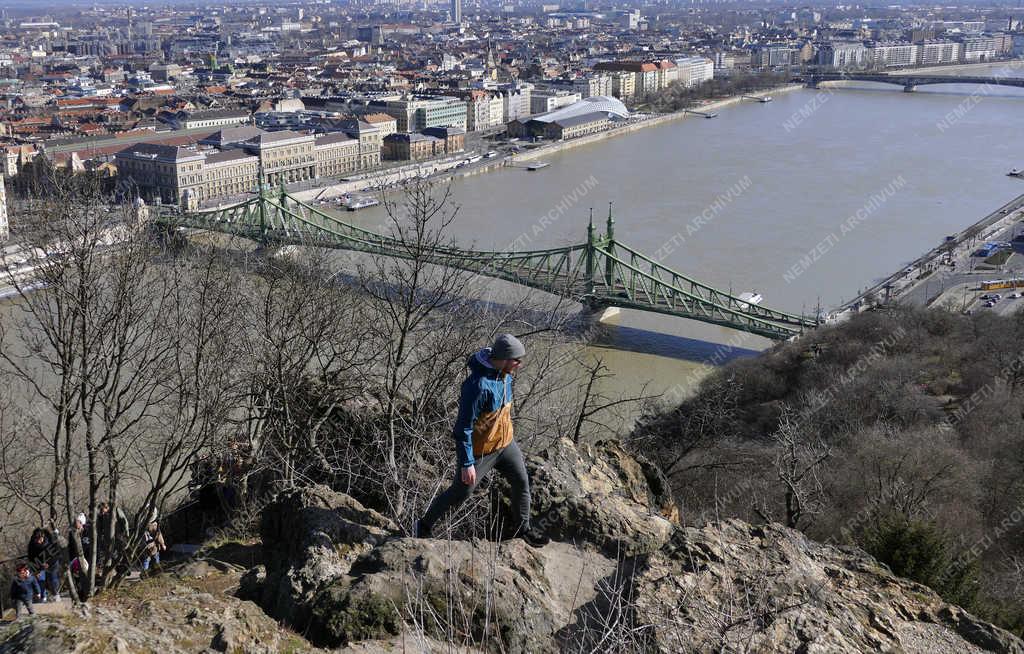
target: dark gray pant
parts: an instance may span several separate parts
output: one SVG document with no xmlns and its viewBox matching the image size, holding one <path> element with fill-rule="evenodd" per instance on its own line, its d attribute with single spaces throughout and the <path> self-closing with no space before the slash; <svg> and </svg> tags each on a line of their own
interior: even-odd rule
<svg viewBox="0 0 1024 654">
<path fill-rule="evenodd" d="M 23 612 L 27 612 L 28 615 L 34 615 L 35 613 L 32 605 L 32 601 L 27 601 L 20 599 L 16 599 L 14 602 L 14 606 L 16 613 L 16 618 L 22 618 Z"/>
<path fill-rule="evenodd" d="M 529 482 L 523 456 L 516 442 L 512 441 L 507 447 L 483 456 L 476 460 L 476 484 L 469 486 L 461 481 L 461 467 L 457 467 L 453 484 L 445 491 L 434 499 L 420 523 L 428 531 L 448 512 L 455 509 L 468 499 L 476 487 L 492 469 L 497 469 L 511 486 L 511 504 L 516 516 L 516 527 L 523 531 L 529 528 L 530 514 L 530 495 Z"/>
</svg>

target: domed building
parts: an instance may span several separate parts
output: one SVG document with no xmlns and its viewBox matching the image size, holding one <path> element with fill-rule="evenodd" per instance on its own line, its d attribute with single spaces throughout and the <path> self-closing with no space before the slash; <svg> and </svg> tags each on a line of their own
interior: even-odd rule
<svg viewBox="0 0 1024 654">
<path fill-rule="evenodd" d="M 596 112 L 606 113 L 608 120 L 627 119 L 630 115 L 625 105 L 618 99 L 611 96 L 591 96 L 567 106 L 533 117 L 533 119 L 549 122 Z"/>
</svg>

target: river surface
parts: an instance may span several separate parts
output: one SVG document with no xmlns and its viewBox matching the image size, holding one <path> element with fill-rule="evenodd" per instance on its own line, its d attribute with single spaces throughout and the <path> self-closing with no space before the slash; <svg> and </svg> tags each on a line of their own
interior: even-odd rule
<svg viewBox="0 0 1024 654">
<path fill-rule="evenodd" d="M 909 95 L 893 87 L 802 90 L 778 94 L 772 103 L 745 102 L 721 109 L 717 119 L 688 118 L 544 157 L 551 165 L 537 172 L 508 168 L 453 181 L 454 202 L 459 207 L 453 233 L 461 245 L 490 249 L 535 249 L 584 242 L 590 207 L 602 232 L 609 202 L 613 202 L 617 239 L 689 276 L 726 290 L 761 292 L 764 305 L 804 313 L 834 307 L 1024 191 L 1024 181 L 1005 176 L 1010 168 L 1024 168 L 1024 88 L 958 86 L 925 87 Z M 753 354 L 771 344 L 765 339 L 702 323 L 626 310 L 606 328 L 591 354 L 601 357 L 615 375 L 603 381 L 607 394 L 655 393 L 673 402 L 686 394 L 715 366 L 733 357 Z M 346 219 L 374 229 L 387 222 L 382 208 L 344 214 Z M 1000 72 L 1024 77 L 1024 67 Z M 975 67 L 960 74 L 979 74 Z"/>
<path fill-rule="evenodd" d="M 552 165 L 536 172 L 508 168 L 454 181 L 452 194 L 459 209 L 454 225 L 459 244 L 487 249 L 533 249 L 583 242 L 590 207 L 601 230 L 612 201 L 617 239 L 685 274 L 723 289 L 759 291 L 766 306 L 807 314 L 838 305 L 1024 191 L 1024 181 L 1005 176 L 1011 168 L 1024 168 L 1024 89 L 1004 87 L 932 86 L 910 94 L 894 87 L 861 87 L 803 90 L 779 94 L 770 104 L 744 103 L 722 108 L 716 120 L 689 118 L 543 157 Z M 649 381 L 652 392 L 688 391 L 712 363 L 765 348 L 769 341 L 721 328 L 654 314 L 625 311 L 607 331 L 596 351 L 616 373 L 613 385 L 625 391 Z M 387 220 L 380 207 L 358 212 L 358 223 L 373 227 Z M 725 353 L 716 343 L 736 346 Z"/>
</svg>

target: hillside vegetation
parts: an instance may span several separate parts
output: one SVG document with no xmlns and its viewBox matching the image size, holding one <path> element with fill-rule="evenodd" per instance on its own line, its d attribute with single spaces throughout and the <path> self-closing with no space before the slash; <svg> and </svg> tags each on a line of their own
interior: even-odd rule
<svg viewBox="0 0 1024 654">
<path fill-rule="evenodd" d="M 653 456 L 666 472 L 687 523 L 702 524 L 712 519 L 736 517 L 757 522 L 778 521 L 825 542 L 859 545 L 892 567 L 894 572 L 929 585 L 946 598 L 1020 634 L 1024 631 L 1024 430 L 1022 391 L 1024 379 L 1024 316 L 1002 317 L 987 313 L 971 316 L 903 308 L 860 315 L 847 323 L 819 331 L 755 357 L 733 361 L 706 379 L 693 397 L 670 409 L 650 412 L 631 437 L 632 446 Z"/>
</svg>

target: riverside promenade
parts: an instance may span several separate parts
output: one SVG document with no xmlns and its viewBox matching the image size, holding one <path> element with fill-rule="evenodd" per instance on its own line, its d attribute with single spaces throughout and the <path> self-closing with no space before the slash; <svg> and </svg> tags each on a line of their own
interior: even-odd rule
<svg viewBox="0 0 1024 654">
<path fill-rule="evenodd" d="M 687 111 L 697 110 L 703 112 L 712 112 L 745 101 L 752 97 L 788 92 L 805 88 L 804 84 L 791 84 L 747 95 L 738 95 L 666 114 L 660 114 L 647 118 L 638 120 L 600 132 L 564 141 L 556 142 L 505 158 L 506 165 L 518 165 L 573 148 L 598 142 L 624 134 L 678 120 L 700 118 Z"/>
<path fill-rule="evenodd" d="M 1023 193 L 963 230 L 949 236 L 947 241 L 933 248 L 897 272 L 892 274 L 833 311 L 827 317 L 828 322 L 842 321 L 859 312 L 868 309 L 877 304 L 901 301 L 914 301 L 922 284 L 935 281 L 940 275 L 949 286 L 973 277 L 960 269 L 960 265 L 983 243 L 1002 233 L 1024 217 L 1024 195 Z M 924 297 L 920 304 L 927 304 L 930 298 Z"/>
<path fill-rule="evenodd" d="M 526 163 L 570 149 L 603 141 L 610 138 L 678 120 L 700 118 L 680 110 L 675 112 L 630 120 L 625 124 L 613 127 L 605 131 L 564 141 L 554 142 L 516 154 L 483 160 L 470 165 L 463 164 L 473 153 L 461 153 L 441 159 L 406 164 L 351 176 L 343 181 L 310 187 L 307 182 L 300 183 L 289 186 L 289 192 L 300 200 L 309 202 L 334 198 L 351 193 L 378 191 L 415 177 L 429 177 L 437 179 L 473 176 L 506 167 L 525 167 Z M 690 108 L 705 112 L 716 110 L 746 101 L 755 96 L 784 93 L 804 88 L 803 84 L 790 84 L 747 95 L 737 95 Z M 226 207 L 252 197 L 247 195 L 225 198 L 214 204 L 203 206 L 208 209 Z"/>
</svg>

